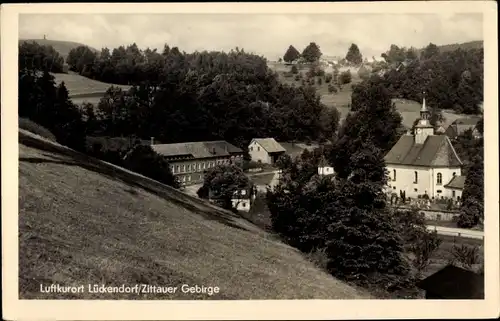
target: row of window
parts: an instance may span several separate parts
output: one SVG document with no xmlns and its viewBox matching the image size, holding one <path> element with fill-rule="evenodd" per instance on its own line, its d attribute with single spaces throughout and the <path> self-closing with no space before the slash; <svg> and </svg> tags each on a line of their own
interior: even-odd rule
<svg viewBox="0 0 500 321">
<path fill-rule="evenodd" d="M 225 160 L 210 161 L 206 162 L 202 162 L 195 164 L 190 164 L 174 165 L 170 165 L 172 173 L 176 174 L 177 173 L 187 173 L 204 170 L 204 169 L 208 169 L 217 166 L 215 165 L 229 164 L 231 160 L 227 159 L 223 159 Z"/>
<path fill-rule="evenodd" d="M 257 151 L 260 151 L 260 147 L 258 145 L 257 147 Z M 250 151 L 253 151 L 253 147 L 254 146 L 250 147 Z"/>
<path fill-rule="evenodd" d="M 442 175 L 441 173 L 437 173 L 436 178 L 436 184 L 438 185 L 442 185 Z M 416 170 L 414 173 L 414 182 L 412 183 L 417 184 L 418 182 L 418 173 Z M 393 173 L 393 181 L 396 181 L 396 171 L 394 168 Z M 457 176 L 456 175 L 455 171 L 454 173 L 453 171 L 453 177 Z"/>
</svg>

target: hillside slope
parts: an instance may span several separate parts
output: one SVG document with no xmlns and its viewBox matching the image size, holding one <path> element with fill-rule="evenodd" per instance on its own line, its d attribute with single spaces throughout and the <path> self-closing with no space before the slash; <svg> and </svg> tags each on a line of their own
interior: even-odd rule
<svg viewBox="0 0 500 321">
<path fill-rule="evenodd" d="M 77 43 L 79 42 L 65 41 L 54 40 L 44 39 L 19 39 L 19 43 L 26 42 L 35 42 L 43 46 L 50 46 L 54 47 L 55 50 L 58 51 L 65 61 L 68 55 L 71 50 L 80 46 L 86 46 L 85 44 Z M 94 48 L 87 46 L 93 51 L 97 52 L 98 51 Z"/>
<path fill-rule="evenodd" d="M 77 104 L 86 101 L 93 103 L 98 103 L 100 98 L 103 97 L 105 92 L 112 86 L 118 87 L 125 91 L 131 88 L 131 86 L 106 83 L 95 80 L 73 73 L 68 74 L 54 73 L 55 81 L 58 86 L 63 81 L 68 90 L 70 98 L 72 98 L 73 102 Z"/>
<path fill-rule="evenodd" d="M 270 235 L 240 217 L 137 174 L 83 155 L 20 129 L 19 134 L 19 198 L 19 283 L 20 299 L 125 299 L 129 298 L 158 299 L 344 299 L 369 298 L 367 295 L 333 278 L 309 262 L 296 250 L 276 240 Z M 91 284 L 122 285 L 149 284 L 159 286 L 218 286 L 221 293 L 210 296 L 203 294 L 183 294 L 180 289 L 174 294 L 93 294 L 88 292 L 76 294 L 52 294 L 40 293 L 40 286 L 53 284 L 77 286 Z"/>
</svg>

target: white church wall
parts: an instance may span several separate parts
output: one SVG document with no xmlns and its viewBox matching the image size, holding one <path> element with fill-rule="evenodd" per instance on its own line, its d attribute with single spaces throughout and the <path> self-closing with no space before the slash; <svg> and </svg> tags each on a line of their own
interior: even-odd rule
<svg viewBox="0 0 500 321">
<path fill-rule="evenodd" d="M 448 197 L 452 197 L 452 193 L 451 189 L 446 189 L 444 186 L 450 182 L 453 177 L 453 174 L 459 176 L 461 175 L 461 171 L 460 167 L 454 167 L 452 168 L 434 168 L 431 170 L 432 180 L 432 194 L 435 198 Z M 437 179 L 439 173 L 441 173 L 442 179 L 440 185 Z"/>
<path fill-rule="evenodd" d="M 415 198 L 419 195 L 423 195 L 427 190 L 427 194 L 431 197 L 431 173 L 430 169 L 401 165 L 388 165 L 387 168 L 389 172 L 389 184 L 388 188 L 399 196 L 400 190 L 405 192 L 407 197 Z M 416 184 L 415 181 L 415 172 L 417 172 L 418 179 Z M 396 172 L 396 178 L 394 181 L 394 169 Z"/>
</svg>

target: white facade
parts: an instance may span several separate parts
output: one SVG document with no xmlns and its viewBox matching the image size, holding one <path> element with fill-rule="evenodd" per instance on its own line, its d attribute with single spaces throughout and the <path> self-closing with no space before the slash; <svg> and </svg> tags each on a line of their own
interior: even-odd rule
<svg viewBox="0 0 500 321">
<path fill-rule="evenodd" d="M 318 169 L 318 175 L 330 175 L 334 174 L 334 168 L 330 166 L 319 166 Z"/>
<path fill-rule="evenodd" d="M 232 203 L 233 207 L 237 209 L 239 211 L 243 211 L 248 212 L 250 209 L 250 199 L 232 199 Z"/>
<path fill-rule="evenodd" d="M 461 171 L 460 167 L 442 168 L 430 168 L 401 165 L 388 165 L 389 176 L 388 189 L 399 195 L 400 191 L 404 191 L 407 197 L 415 198 L 419 195 L 427 194 L 430 198 L 453 197 L 453 190 L 443 187 L 449 182 L 450 182 L 454 175 L 461 176 Z M 461 198 L 461 191 L 456 189 L 455 198 L 458 196 L 458 190 Z"/>
<path fill-rule="evenodd" d="M 269 164 L 273 163 L 272 162 L 272 158 L 269 154 L 258 142 L 254 140 L 250 144 L 248 150 L 251 157 L 252 161 Z"/>
</svg>

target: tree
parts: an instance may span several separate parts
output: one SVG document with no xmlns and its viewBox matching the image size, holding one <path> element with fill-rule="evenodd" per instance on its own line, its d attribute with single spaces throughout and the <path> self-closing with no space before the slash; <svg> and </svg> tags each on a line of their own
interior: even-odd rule
<svg viewBox="0 0 500 321">
<path fill-rule="evenodd" d="M 138 173 L 158 181 L 164 184 L 169 185 L 175 188 L 179 188 L 180 184 L 176 177 L 172 173 L 169 163 L 161 156 L 156 153 L 150 146 L 144 145 L 136 145 L 128 152 L 124 158 L 123 163 L 126 168 L 130 170 Z"/>
<path fill-rule="evenodd" d="M 19 45 L 18 60 L 19 64 L 18 66 L 19 70 L 35 70 L 52 72 L 57 73 L 63 73 L 63 68 L 64 60 L 56 50 L 51 46 L 41 45 L 34 41 L 32 42 L 23 42 Z"/>
<path fill-rule="evenodd" d="M 352 94 L 352 99 L 351 111 L 343 122 L 338 134 L 338 138 L 330 156 L 330 162 L 339 176 L 343 178 L 349 177 L 353 170 L 351 159 L 351 155 L 366 141 L 371 141 L 376 148 L 380 149 L 383 153 L 387 153 L 397 141 L 401 134 L 399 130 L 401 127 L 401 116 L 397 111 L 391 101 L 390 95 L 384 85 L 375 80 L 373 81 L 367 81 L 355 87 Z"/>
<path fill-rule="evenodd" d="M 339 81 L 338 81 L 340 85 L 348 84 L 351 83 L 352 77 L 350 70 L 347 70 L 343 72 L 338 76 Z"/>
<path fill-rule="evenodd" d="M 433 57 L 438 55 L 439 53 L 439 49 L 436 44 L 430 43 L 429 44 L 421 53 L 421 59 L 428 59 L 433 58 Z"/>
<path fill-rule="evenodd" d="M 350 47 L 346 55 L 345 59 L 350 63 L 354 65 L 359 65 L 363 62 L 363 58 L 361 53 L 357 45 L 353 43 Z"/>
<path fill-rule="evenodd" d="M 81 74 L 85 72 L 90 72 L 96 62 L 97 58 L 96 53 L 87 46 L 78 46 L 78 47 L 71 49 L 67 57 L 66 61 L 69 65 L 70 69 Z M 103 59 L 107 57 L 105 57 L 105 55 Z"/>
<path fill-rule="evenodd" d="M 315 42 L 311 42 L 302 52 L 302 56 L 306 61 L 311 63 L 319 60 L 319 59 L 322 55 L 320 48 Z"/>
<path fill-rule="evenodd" d="M 247 189 L 248 190 L 250 183 L 248 178 L 240 167 L 235 165 L 219 165 L 206 171 L 204 177 L 204 182 L 199 193 L 199 195 L 207 197 L 207 196 L 217 204 L 226 209 L 233 209 L 232 199 L 233 199 L 235 192 L 238 192 L 243 189 Z"/>
<path fill-rule="evenodd" d="M 464 228 L 470 228 L 482 222 L 484 215 L 484 172 L 483 149 L 481 148 L 480 152 L 475 156 L 469 169 L 468 170 L 466 177 L 459 217 L 457 223 L 458 226 Z"/>
<path fill-rule="evenodd" d="M 294 46 L 290 45 L 285 54 L 283 57 L 283 60 L 288 63 L 290 63 L 296 60 L 300 57 L 300 53 Z"/>
<path fill-rule="evenodd" d="M 401 48 L 394 44 L 393 43 L 390 47 L 389 51 L 386 52 L 380 55 L 389 64 L 398 64 L 402 62 L 406 59 L 407 55 L 404 48 Z"/>
</svg>

